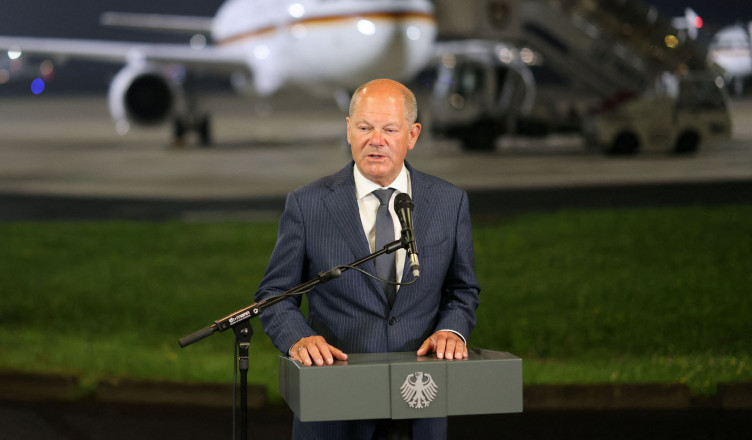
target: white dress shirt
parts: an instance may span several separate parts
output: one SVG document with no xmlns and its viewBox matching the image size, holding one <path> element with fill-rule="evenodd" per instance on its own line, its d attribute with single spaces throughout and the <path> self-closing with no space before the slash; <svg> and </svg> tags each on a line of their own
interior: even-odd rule
<svg viewBox="0 0 752 440">
<path fill-rule="evenodd" d="M 361 221 L 363 226 L 365 235 L 368 240 L 371 252 L 375 252 L 375 226 L 377 209 L 380 203 L 379 199 L 373 194 L 373 190 L 391 188 L 396 190 L 392 195 L 389 205 L 389 210 L 394 224 L 395 240 L 399 239 L 401 235 L 401 225 L 398 217 L 394 209 L 394 200 L 398 193 L 406 193 L 412 197 L 409 175 L 409 172 L 403 163 L 402 169 L 393 182 L 386 187 L 382 187 L 366 178 L 359 170 L 357 166 L 354 166 L 354 176 L 356 193 Z M 401 281 L 406 255 L 405 249 L 400 249 L 396 251 L 396 280 Z M 396 286 L 398 291 L 400 286 Z"/>
</svg>

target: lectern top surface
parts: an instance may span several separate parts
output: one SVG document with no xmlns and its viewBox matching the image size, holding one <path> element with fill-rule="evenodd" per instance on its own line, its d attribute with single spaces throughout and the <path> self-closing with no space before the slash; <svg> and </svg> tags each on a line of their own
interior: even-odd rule
<svg viewBox="0 0 752 440">
<path fill-rule="evenodd" d="M 370 353 L 358 353 L 348 354 L 348 359 L 344 361 L 336 360 L 332 366 L 350 366 L 359 365 L 382 364 L 408 363 L 419 362 L 460 362 L 490 360 L 515 360 L 520 358 L 506 352 L 501 352 L 482 349 L 470 349 L 468 359 L 466 360 L 454 360 L 438 359 L 435 354 L 428 356 L 418 356 L 413 352 Z M 295 361 L 296 364 L 300 363 Z"/>
</svg>

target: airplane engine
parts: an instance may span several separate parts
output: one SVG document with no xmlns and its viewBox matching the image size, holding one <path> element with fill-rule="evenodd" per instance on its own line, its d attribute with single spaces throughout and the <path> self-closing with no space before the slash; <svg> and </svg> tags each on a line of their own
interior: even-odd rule
<svg viewBox="0 0 752 440">
<path fill-rule="evenodd" d="M 109 90 L 109 107 L 111 115 L 116 124 L 117 131 L 123 134 L 129 130 L 132 125 L 147 126 L 152 126 L 164 123 L 173 116 L 182 98 L 182 89 L 179 82 L 168 75 L 161 66 L 138 64 L 128 64 L 112 80 Z"/>
</svg>

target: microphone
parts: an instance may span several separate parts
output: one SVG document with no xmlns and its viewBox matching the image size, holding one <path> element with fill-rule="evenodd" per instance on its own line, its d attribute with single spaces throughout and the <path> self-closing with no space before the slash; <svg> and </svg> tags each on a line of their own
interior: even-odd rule
<svg viewBox="0 0 752 440">
<path fill-rule="evenodd" d="M 412 219 L 412 211 L 414 205 L 409 195 L 405 193 L 399 193 L 395 198 L 394 206 L 402 228 L 401 234 L 403 243 L 407 243 L 407 250 L 409 255 L 409 259 L 414 278 L 419 278 L 419 267 L 418 254 L 416 245 Z"/>
</svg>

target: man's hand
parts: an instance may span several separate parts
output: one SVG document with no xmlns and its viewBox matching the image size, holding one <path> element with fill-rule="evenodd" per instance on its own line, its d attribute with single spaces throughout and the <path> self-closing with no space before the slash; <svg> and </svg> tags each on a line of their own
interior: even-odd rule
<svg viewBox="0 0 752 440">
<path fill-rule="evenodd" d="M 310 366 L 314 363 L 319 366 L 326 364 L 332 365 L 335 358 L 339 360 L 346 360 L 347 356 L 344 352 L 333 346 L 328 344 L 323 336 L 312 336 L 299 339 L 290 349 L 289 354 L 292 359 L 301 361 L 305 366 Z"/>
<path fill-rule="evenodd" d="M 438 331 L 425 340 L 417 352 L 417 356 L 423 356 L 435 351 L 438 358 L 441 359 L 445 358 L 449 360 L 456 359 L 466 359 L 468 356 L 468 351 L 465 343 L 461 337 L 455 333 L 448 331 Z"/>
</svg>

